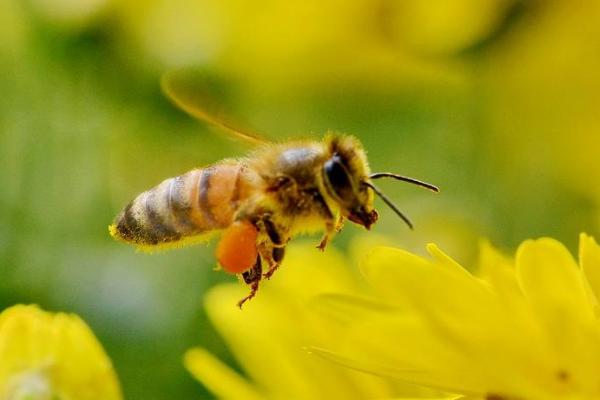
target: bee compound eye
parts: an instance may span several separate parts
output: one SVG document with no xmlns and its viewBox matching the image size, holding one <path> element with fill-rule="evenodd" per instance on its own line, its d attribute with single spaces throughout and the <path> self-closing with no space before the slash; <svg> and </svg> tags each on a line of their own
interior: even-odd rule
<svg viewBox="0 0 600 400">
<path fill-rule="evenodd" d="M 340 198 L 344 198 L 347 190 L 351 190 L 351 180 L 339 156 L 335 155 L 324 164 L 324 170 L 326 179 L 333 192 Z"/>
</svg>

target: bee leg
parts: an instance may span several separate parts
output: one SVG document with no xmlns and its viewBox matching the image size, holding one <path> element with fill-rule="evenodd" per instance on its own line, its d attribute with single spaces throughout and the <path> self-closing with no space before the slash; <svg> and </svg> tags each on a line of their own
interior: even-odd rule
<svg viewBox="0 0 600 400">
<path fill-rule="evenodd" d="M 318 250 L 324 251 L 331 237 L 332 238 L 336 232 L 336 226 L 333 222 L 333 220 L 326 220 L 325 225 L 325 232 L 320 242 L 317 246 Z"/>
<path fill-rule="evenodd" d="M 263 242 L 258 244 L 258 250 L 259 254 L 262 258 L 268 265 L 268 271 L 262 276 L 266 278 L 271 277 L 275 270 L 277 270 L 279 266 L 279 262 L 276 260 L 278 255 L 276 253 L 278 252 L 277 248 L 271 243 L 267 242 Z"/>
<path fill-rule="evenodd" d="M 262 276 L 266 278 L 270 279 L 274 272 L 279 268 L 280 264 L 283 259 L 285 252 L 285 247 L 274 247 L 272 250 L 271 256 L 275 263 L 274 265 L 270 267 L 268 271 Z"/>
<path fill-rule="evenodd" d="M 344 226 L 345 218 L 344 216 L 340 215 L 339 215 L 336 222 L 335 227 L 335 232 L 337 233 L 341 232 Z"/>
<path fill-rule="evenodd" d="M 258 230 L 266 233 L 267 239 L 264 241 L 258 244 L 258 251 L 264 261 L 266 261 L 269 267 L 268 271 L 263 276 L 268 279 L 269 279 L 278 268 L 284 256 L 286 240 L 284 239 L 285 235 L 285 231 L 273 223 L 269 214 L 265 214 L 257 223 Z"/>
<path fill-rule="evenodd" d="M 250 294 L 240 300 L 237 305 L 241 310 L 244 303 L 254 297 L 258 291 L 259 283 L 262 277 L 262 269 L 261 256 L 259 255 L 254 266 L 250 269 L 242 273 L 242 277 L 245 283 L 249 285 L 251 290 Z"/>
<path fill-rule="evenodd" d="M 320 251 L 324 251 L 329 241 L 330 235 L 326 233 L 323 236 L 321 239 L 320 243 L 316 246 Z"/>
</svg>

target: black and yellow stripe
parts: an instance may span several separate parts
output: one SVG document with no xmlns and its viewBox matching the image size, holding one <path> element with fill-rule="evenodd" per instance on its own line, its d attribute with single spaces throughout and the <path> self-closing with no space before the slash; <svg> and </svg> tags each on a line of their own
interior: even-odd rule
<svg viewBox="0 0 600 400">
<path fill-rule="evenodd" d="M 142 193 L 126 206 L 109 228 L 111 235 L 120 240 L 142 246 L 156 246 L 180 241 L 186 238 L 197 236 L 216 229 L 224 228 L 230 224 L 240 196 L 242 165 L 219 165 L 193 170 L 183 175 L 165 180 L 154 188 Z"/>
</svg>

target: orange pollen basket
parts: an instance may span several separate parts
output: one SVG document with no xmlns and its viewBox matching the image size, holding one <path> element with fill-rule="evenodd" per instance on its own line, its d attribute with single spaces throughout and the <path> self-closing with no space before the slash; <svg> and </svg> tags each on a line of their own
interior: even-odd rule
<svg viewBox="0 0 600 400">
<path fill-rule="evenodd" d="M 239 274 L 253 267 L 256 261 L 258 254 L 256 244 L 258 233 L 256 229 L 250 222 L 244 221 L 236 221 L 224 231 L 216 250 L 216 257 L 219 263 L 226 272 L 233 274 Z"/>
</svg>

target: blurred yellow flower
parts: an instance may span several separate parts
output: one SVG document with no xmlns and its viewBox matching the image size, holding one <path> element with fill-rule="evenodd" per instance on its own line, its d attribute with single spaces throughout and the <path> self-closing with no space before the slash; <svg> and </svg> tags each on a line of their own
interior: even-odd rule
<svg viewBox="0 0 600 400">
<path fill-rule="evenodd" d="M 109 359 L 88 326 L 78 316 L 59 313 L 55 314 L 42 311 L 38 307 L 18 305 L 3 311 L 0 315 L 0 400 L 61 400 L 68 399 L 89 400 L 94 399 L 109 400 L 122 398 L 118 381 Z"/>
<path fill-rule="evenodd" d="M 252 2 L 236 0 L 217 1 L 163 0 L 140 1 L 130 0 L 115 3 L 115 10 L 128 42 L 134 51 L 141 51 L 162 68 L 196 66 L 209 67 L 235 81 L 246 82 L 251 97 L 272 90 L 280 96 L 292 91 L 331 86 L 344 82 L 386 89 L 392 85 L 412 86 L 416 82 L 422 82 L 447 85 L 463 84 L 464 69 L 455 62 L 444 62 L 424 59 L 407 50 L 401 40 L 404 33 L 398 26 L 417 19 L 428 26 L 441 21 L 444 27 L 428 35 L 425 41 L 444 40 L 443 48 L 454 49 L 485 35 L 489 25 L 494 25 L 495 17 L 488 14 L 501 14 L 494 3 L 505 3 L 497 0 L 489 0 L 481 7 L 477 1 L 453 0 L 463 12 L 447 14 L 455 7 L 447 6 L 441 13 L 433 7 L 422 11 L 419 7 L 398 7 L 394 1 L 359 0 L 351 2 L 336 0 L 326 2 L 311 0 L 284 2 Z"/>
<path fill-rule="evenodd" d="M 600 98 L 600 52 L 596 51 L 600 32 L 600 2 L 586 0 L 576 2 L 556 1 L 532 3 L 527 1 L 523 17 L 482 60 L 478 74 L 486 100 L 481 113 L 485 121 L 484 130 L 491 133 L 487 146 L 491 161 L 495 163 L 498 174 L 507 174 L 511 192 L 531 190 L 531 181 L 523 178 L 528 175 L 537 181 L 541 177 L 552 177 L 563 186 L 563 191 L 570 190 L 591 201 L 600 209 L 600 191 L 598 185 L 589 184 L 600 179 L 600 165 L 597 161 L 597 150 L 600 145 L 600 119 L 597 111 Z"/>
<path fill-rule="evenodd" d="M 582 234 L 580 238 L 579 265 L 561 243 L 547 238 L 526 241 L 519 247 L 514 261 L 502 255 L 485 242 L 481 247 L 479 275 L 472 275 L 433 245 L 427 246 L 432 259 L 424 259 L 398 249 L 381 247 L 374 249 L 365 259 L 361 270 L 379 298 L 367 301 L 353 296 L 325 295 L 315 302 L 323 314 L 335 316 L 344 329 L 333 346 L 314 346 L 314 352 L 326 358 L 358 370 L 456 394 L 491 399 L 591 399 L 600 397 L 600 322 L 598 316 L 598 296 L 600 292 L 600 248 L 592 238 Z"/>
<path fill-rule="evenodd" d="M 502 27 L 511 9 L 517 2 L 513 0 L 432 0 L 428 1 L 411 0 L 407 1 L 384 1 L 385 10 L 388 21 L 388 29 L 390 36 L 410 49 L 419 53 L 433 55 L 449 55 L 463 51 L 486 40 Z"/>
<path fill-rule="evenodd" d="M 284 264 L 271 281 L 264 283 L 257 296 L 240 311 L 235 304 L 248 290 L 240 285 L 224 285 L 213 288 L 205 297 L 205 306 L 210 319 L 224 339 L 247 377 L 243 376 L 203 348 L 193 348 L 186 353 L 184 360 L 187 369 L 214 394 L 219 398 L 238 399 L 346 399 L 391 398 L 395 396 L 431 396 L 433 392 L 427 389 L 408 387 L 398 382 L 343 368 L 310 354 L 306 349 L 307 344 L 318 343 L 322 346 L 330 346 L 338 340 L 342 332 L 334 326 L 326 323 L 326 318 L 314 312 L 307 306 L 318 293 L 332 292 L 348 295 L 359 292 L 358 280 L 353 272 L 352 264 L 333 248 L 328 248 L 325 253 L 318 252 L 313 245 L 290 245 Z"/>
</svg>

